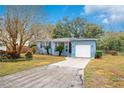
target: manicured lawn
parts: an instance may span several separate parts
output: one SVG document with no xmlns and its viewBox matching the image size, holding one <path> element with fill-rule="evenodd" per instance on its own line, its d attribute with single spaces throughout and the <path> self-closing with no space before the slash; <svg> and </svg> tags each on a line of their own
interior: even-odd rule
<svg viewBox="0 0 124 93">
<path fill-rule="evenodd" d="M 97 59 L 91 60 L 91 61 L 87 66 L 85 69 L 84 74 L 84 81 L 85 87 L 93 87 L 91 88 L 97 87 L 95 88 L 100 87 L 124 87 L 124 56 L 114 56 L 106 55 L 105 57 L 104 55 L 102 59 Z"/>
<path fill-rule="evenodd" d="M 34 59 L 33 57 L 33 60 L 21 60 L 20 58 L 20 61 L 14 62 L 0 62 L 0 76 L 3 76 L 14 73 L 28 69 L 36 67 L 41 66 L 47 65 L 52 63 L 57 62 L 64 60 L 64 57 L 53 56 L 43 55 L 33 55 Z"/>
</svg>

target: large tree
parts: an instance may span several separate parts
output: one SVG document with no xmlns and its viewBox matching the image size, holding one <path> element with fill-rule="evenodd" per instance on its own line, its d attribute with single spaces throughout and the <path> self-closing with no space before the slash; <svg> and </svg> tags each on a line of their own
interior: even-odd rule
<svg viewBox="0 0 124 93">
<path fill-rule="evenodd" d="M 31 28 L 32 34 L 33 32 L 33 38 L 32 36 L 31 42 L 34 43 L 38 40 L 51 39 L 51 35 L 53 28 L 54 27 L 50 24 L 33 24 Z"/>
<path fill-rule="evenodd" d="M 65 17 L 61 20 L 60 20 L 56 23 L 52 32 L 52 37 L 54 38 L 58 38 L 71 37 L 70 29 L 71 31 L 70 26 L 70 19 L 69 21 L 68 17 Z"/>
<path fill-rule="evenodd" d="M 83 37 L 90 38 L 96 38 L 102 35 L 103 31 L 102 27 L 95 24 L 92 24 L 86 21 L 84 18 L 78 17 L 71 20 L 70 21 L 68 17 L 64 17 L 63 19 L 57 22 L 54 29 L 52 34 L 53 38 L 57 38 L 70 37 L 74 37 L 79 38 Z"/>
<path fill-rule="evenodd" d="M 78 18 L 73 19 L 70 23 L 69 25 L 71 33 L 72 38 L 73 37 L 80 38 L 83 36 L 84 27 L 87 23 L 85 19 L 80 17 L 76 17 Z"/>
<path fill-rule="evenodd" d="M 98 39 L 97 44 L 97 49 L 108 51 L 110 50 L 123 51 L 124 51 L 124 32 L 106 32 L 105 34 Z"/>
<path fill-rule="evenodd" d="M 97 38 L 101 36 L 102 36 L 102 35 L 104 32 L 101 26 L 99 26 L 95 24 L 89 24 L 89 23 L 85 25 L 83 33 L 83 37 L 92 38 Z"/>
<path fill-rule="evenodd" d="M 52 34 L 53 36 L 53 38 L 70 37 L 77 37 L 77 38 L 81 37 L 83 30 L 83 28 L 86 23 L 86 21 L 82 18 L 78 17 L 72 20 L 68 20 L 70 19 L 68 17 L 64 17 L 63 19 L 57 22 L 54 29 Z"/>
<path fill-rule="evenodd" d="M 25 44 L 31 39 L 33 34 L 31 32 L 31 30 L 30 30 L 33 23 L 34 22 L 36 22 L 36 17 L 37 13 L 40 9 L 40 7 L 38 6 L 5 6 L 5 12 L 3 20 L 1 21 L 0 32 L 1 35 L 0 40 L 2 42 L 6 45 L 7 49 L 11 51 L 15 51 L 20 55 L 22 49 Z M 18 45 L 18 49 L 17 47 Z"/>
</svg>

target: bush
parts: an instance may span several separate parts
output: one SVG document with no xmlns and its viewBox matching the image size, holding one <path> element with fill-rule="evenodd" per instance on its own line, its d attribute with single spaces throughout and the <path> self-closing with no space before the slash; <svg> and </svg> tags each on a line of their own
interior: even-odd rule
<svg viewBox="0 0 124 93">
<path fill-rule="evenodd" d="M 7 59 L 11 60 L 9 59 L 15 59 L 19 58 L 19 54 L 15 51 L 5 51 L 1 50 L 0 53 L 0 62 L 6 61 L 5 62 L 9 60 Z"/>
<path fill-rule="evenodd" d="M 111 51 L 107 51 L 107 54 L 113 55 L 114 56 L 118 54 L 117 51 L 113 50 L 109 50 Z"/>
<path fill-rule="evenodd" d="M 30 45 L 29 47 L 33 53 L 34 55 L 36 52 L 36 45 L 34 44 Z"/>
<path fill-rule="evenodd" d="M 26 58 L 33 58 L 32 53 L 33 52 L 28 51 L 25 55 Z"/>
<path fill-rule="evenodd" d="M 21 49 L 21 53 L 25 53 L 31 49 L 27 46 L 23 46 L 22 51 Z M 17 46 L 17 48 L 18 48 L 18 47 Z"/>
<path fill-rule="evenodd" d="M 1 59 L 2 58 L 13 59 L 19 58 L 19 56 L 17 52 L 15 51 L 2 51 L 1 49 L 0 54 Z"/>
<path fill-rule="evenodd" d="M 34 55 L 36 52 L 36 48 L 34 47 L 32 47 L 31 50 L 33 53 Z"/>
<path fill-rule="evenodd" d="M 103 52 L 101 51 L 96 51 L 95 59 L 96 58 L 101 58 L 103 54 Z"/>
<path fill-rule="evenodd" d="M 15 51 L 7 51 L 7 58 L 10 59 L 14 59 L 19 58 L 19 56 L 17 52 Z"/>
<path fill-rule="evenodd" d="M 0 62 L 2 62 L 4 58 L 5 51 L 0 50 Z"/>
<path fill-rule="evenodd" d="M 6 53 L 6 51 L 0 50 L 0 55 L 1 57 L 5 55 Z"/>
</svg>

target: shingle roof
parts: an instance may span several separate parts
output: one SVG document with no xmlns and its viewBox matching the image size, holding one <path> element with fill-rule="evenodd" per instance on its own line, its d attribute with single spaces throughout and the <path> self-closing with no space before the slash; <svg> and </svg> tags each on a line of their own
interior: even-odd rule
<svg viewBox="0 0 124 93">
<path fill-rule="evenodd" d="M 98 40 L 94 38 L 55 38 L 57 39 L 53 39 L 41 40 L 37 40 L 39 41 L 46 42 L 47 41 L 60 42 L 67 42 L 71 41 L 84 40 Z"/>
<path fill-rule="evenodd" d="M 62 42 L 66 42 L 64 41 L 68 42 L 73 40 L 74 39 L 76 38 L 55 38 L 57 39 L 53 39 L 50 41 L 59 42 L 57 41 Z"/>
</svg>

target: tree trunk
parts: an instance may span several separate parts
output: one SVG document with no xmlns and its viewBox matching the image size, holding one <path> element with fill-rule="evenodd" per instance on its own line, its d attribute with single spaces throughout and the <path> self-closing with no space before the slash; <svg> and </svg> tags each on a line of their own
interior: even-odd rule
<svg viewBox="0 0 124 93">
<path fill-rule="evenodd" d="M 59 51 L 59 56 L 61 56 L 62 51 Z"/>
<path fill-rule="evenodd" d="M 47 49 L 47 54 L 49 54 L 49 49 Z"/>
<path fill-rule="evenodd" d="M 13 45 L 13 49 L 12 47 L 13 51 L 17 52 L 17 50 L 16 45 Z"/>
<path fill-rule="evenodd" d="M 20 58 L 21 51 L 23 47 L 21 44 L 18 48 L 18 52 L 17 52 Z"/>
</svg>

